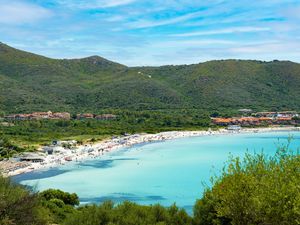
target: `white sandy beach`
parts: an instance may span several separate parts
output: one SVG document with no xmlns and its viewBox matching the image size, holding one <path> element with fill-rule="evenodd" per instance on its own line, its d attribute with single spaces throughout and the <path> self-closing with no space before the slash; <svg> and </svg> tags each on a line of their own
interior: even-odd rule
<svg viewBox="0 0 300 225">
<path fill-rule="evenodd" d="M 8 164 L 8 162 L 0 162 L 0 167 L 3 168 L 3 174 L 6 176 L 12 176 L 37 170 L 49 168 L 58 166 L 67 163 L 71 161 L 83 161 L 87 159 L 92 158 L 100 157 L 104 154 L 125 147 L 129 147 L 138 144 L 151 142 L 156 141 L 161 141 L 174 139 L 179 138 L 198 136 L 217 135 L 228 135 L 238 133 L 252 133 L 265 132 L 288 131 L 300 131 L 300 128 L 292 127 L 271 127 L 269 128 L 255 128 L 243 129 L 237 132 L 235 131 L 230 131 L 226 129 L 222 129 L 215 131 L 177 131 L 163 132 L 155 134 L 136 134 L 128 136 L 119 137 L 106 140 L 90 145 L 86 145 L 78 146 L 74 148 L 70 149 L 66 149 L 62 148 L 60 152 L 49 155 L 44 155 L 44 161 L 35 163 L 29 162 L 24 163 L 10 160 L 9 163 L 15 166 L 10 166 L 10 169 L 5 169 L 5 163 Z"/>
</svg>

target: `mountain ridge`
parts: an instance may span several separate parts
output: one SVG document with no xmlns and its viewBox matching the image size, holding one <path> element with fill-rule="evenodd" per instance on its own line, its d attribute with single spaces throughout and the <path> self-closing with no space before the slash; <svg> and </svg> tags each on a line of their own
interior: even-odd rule
<svg viewBox="0 0 300 225">
<path fill-rule="evenodd" d="M 21 50 L 14 47 L 8 45 L 0 41 L 0 49 L 3 45 L 4 46 L 10 49 L 16 50 L 20 52 L 26 53 L 37 56 L 45 58 L 52 60 L 72 61 L 77 61 L 91 59 L 100 59 L 121 65 L 128 68 L 156 68 L 160 67 L 177 66 L 190 66 L 197 65 L 210 62 L 234 61 L 251 61 L 261 63 L 283 62 L 288 62 L 298 64 L 300 63 L 288 60 L 280 60 L 274 59 L 269 61 L 253 59 L 236 59 L 234 58 L 228 59 L 210 60 L 202 62 L 187 64 L 168 64 L 157 66 L 146 65 L 142 66 L 128 66 L 103 57 L 99 55 L 93 55 L 87 56 L 80 58 L 55 58 L 44 56 L 40 54 L 30 52 L 25 50 Z"/>
<path fill-rule="evenodd" d="M 187 65 L 171 65 L 156 67 L 149 66 L 137 67 L 129 67 L 106 59 L 99 56 L 92 56 L 79 59 L 53 59 L 12 48 L 4 44 L 0 44 L 0 110 L 4 113 L 13 113 L 50 110 L 55 111 L 86 112 L 96 112 L 109 109 L 148 110 L 163 110 L 190 109 L 203 110 L 208 112 L 217 111 L 235 110 L 239 108 L 248 108 L 269 110 L 274 109 L 300 109 L 300 104 L 297 100 L 300 96 L 300 64 L 289 61 L 280 61 L 276 60 L 268 62 L 253 60 L 214 60 L 202 63 Z"/>
</svg>

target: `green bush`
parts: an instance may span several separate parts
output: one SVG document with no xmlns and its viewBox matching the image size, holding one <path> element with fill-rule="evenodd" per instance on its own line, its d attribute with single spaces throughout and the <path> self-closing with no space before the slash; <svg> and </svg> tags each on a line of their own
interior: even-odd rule
<svg viewBox="0 0 300 225">
<path fill-rule="evenodd" d="M 0 225 L 41 225 L 46 224 L 49 218 L 48 218 L 46 210 L 41 207 L 40 202 L 36 194 L 34 194 L 28 190 L 21 186 L 11 183 L 10 179 L 4 178 L 0 176 Z"/>
<path fill-rule="evenodd" d="M 87 225 L 109 224 L 128 225 L 171 225 L 187 225 L 192 224 L 192 218 L 183 210 L 178 208 L 174 205 L 167 208 L 159 205 L 147 206 L 143 206 L 135 204 L 136 203 L 126 202 L 116 205 L 111 202 L 106 202 L 98 206 L 93 205 L 82 207 L 77 210 L 75 214 L 68 216 L 64 223 L 66 225 L 72 225 L 76 224 Z"/>
<path fill-rule="evenodd" d="M 8 138 L 2 135 L 0 135 L 0 159 L 4 158 L 8 158 L 19 152 L 21 152 L 25 150 L 25 149 L 11 143 L 8 139 Z"/>
<path fill-rule="evenodd" d="M 246 155 L 245 159 L 235 158 L 231 159 L 220 177 L 214 180 L 213 187 L 205 192 L 203 198 L 197 201 L 194 208 L 195 220 L 195 224 L 199 225 L 216 224 L 249 225 L 257 224 L 296 225 L 300 225 L 300 155 L 296 154 L 284 148 L 280 148 L 274 157 L 268 157 L 264 154 Z"/>
<path fill-rule="evenodd" d="M 49 189 L 39 193 L 39 195 L 42 199 L 43 198 L 48 201 L 53 200 L 61 200 L 64 204 L 73 206 L 78 205 L 79 205 L 79 199 L 77 195 L 77 194 L 74 193 L 72 194 L 55 189 Z"/>
</svg>

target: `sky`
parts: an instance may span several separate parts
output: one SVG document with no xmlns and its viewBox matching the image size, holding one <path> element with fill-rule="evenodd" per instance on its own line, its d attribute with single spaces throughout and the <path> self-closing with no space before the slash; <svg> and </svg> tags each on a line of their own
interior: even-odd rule
<svg viewBox="0 0 300 225">
<path fill-rule="evenodd" d="M 270 61 L 276 59 L 300 62 L 300 0 L 158 0 L 4 0 L 0 0 L 0 41 L 17 48 L 53 58 L 79 58 L 96 55 L 130 66 L 152 66 L 176 64 L 192 64 L 210 60 L 229 59 L 250 59 Z"/>
</svg>

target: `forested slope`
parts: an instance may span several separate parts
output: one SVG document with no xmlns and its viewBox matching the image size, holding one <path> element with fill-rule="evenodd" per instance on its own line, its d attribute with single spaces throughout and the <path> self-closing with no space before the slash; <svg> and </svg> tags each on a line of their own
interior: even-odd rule
<svg viewBox="0 0 300 225">
<path fill-rule="evenodd" d="M 105 59 L 98 56 L 92 56 L 87 58 L 67 60 L 52 59 L 18 50 L 0 43 L 0 111 L 5 113 L 43 111 L 50 110 L 55 111 L 86 112 L 97 112 L 104 109 L 154 110 L 165 109 L 204 109 L 209 111 L 227 109 L 251 108 L 260 110 L 293 109 L 300 109 L 300 101 L 296 100 L 300 98 L 300 65 L 287 61 L 274 61 L 270 62 L 234 60 L 212 61 L 191 65 L 151 67 L 128 67 Z"/>
</svg>

